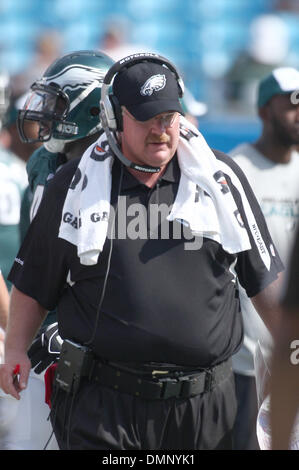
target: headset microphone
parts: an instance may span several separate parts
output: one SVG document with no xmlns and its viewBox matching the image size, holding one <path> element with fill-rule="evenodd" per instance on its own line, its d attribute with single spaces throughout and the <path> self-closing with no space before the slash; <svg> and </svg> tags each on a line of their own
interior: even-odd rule
<svg viewBox="0 0 299 470">
<path fill-rule="evenodd" d="M 105 132 L 110 146 L 113 152 L 120 160 L 124 165 L 133 169 L 144 172 L 151 173 L 156 173 L 160 171 L 160 167 L 155 167 L 143 165 L 139 165 L 132 162 L 125 157 L 121 151 L 113 134 L 108 128 L 107 130 L 103 124 L 103 128 Z"/>
<path fill-rule="evenodd" d="M 160 171 L 160 167 L 155 167 L 144 165 L 139 165 L 134 163 L 125 157 L 121 151 L 114 132 L 111 131 L 109 126 L 105 107 L 101 98 L 100 105 L 101 121 L 103 129 L 107 137 L 110 147 L 113 152 L 125 166 L 136 170 L 148 173 L 157 173 Z M 110 86 L 103 83 L 102 87 L 108 87 Z"/>
<path fill-rule="evenodd" d="M 155 167 L 144 165 L 139 165 L 132 162 L 125 157 L 121 151 L 113 134 L 103 126 L 103 128 L 105 132 L 110 146 L 113 152 L 120 160 L 124 165 L 128 167 L 142 172 L 151 173 L 157 173 L 162 169 L 159 167 Z"/>
</svg>

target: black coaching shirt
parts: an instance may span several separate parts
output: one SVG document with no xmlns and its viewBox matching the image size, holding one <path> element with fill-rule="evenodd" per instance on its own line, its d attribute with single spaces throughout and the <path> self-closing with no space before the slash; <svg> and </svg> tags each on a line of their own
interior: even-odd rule
<svg viewBox="0 0 299 470">
<path fill-rule="evenodd" d="M 262 237 L 271 255 L 270 270 L 266 269 L 250 233 L 252 249 L 238 254 L 229 254 L 215 241 L 205 237 L 199 249 L 190 249 L 195 240 L 184 226 L 177 221 L 169 224 L 162 210 L 159 220 L 153 223 L 150 210 L 157 204 L 168 208 L 174 202 L 180 179 L 180 172 L 176 156 L 170 162 L 164 174 L 153 188 L 147 188 L 124 168 L 120 192 L 119 187 L 121 165 L 116 158 L 112 170 L 112 191 L 111 202 L 115 208 L 118 200 L 118 212 L 115 218 L 115 238 L 107 237 L 103 250 L 96 265 L 84 266 L 80 264 L 75 246 L 57 237 L 66 193 L 79 161 L 70 161 L 60 170 L 49 184 L 37 215 L 33 221 L 14 263 L 9 278 L 19 290 L 37 300 L 41 305 L 50 310 L 57 306 L 60 336 L 83 344 L 89 343 L 95 331 L 92 347 L 97 355 L 111 360 L 129 362 L 162 362 L 188 366 L 212 366 L 230 357 L 240 346 L 243 334 L 236 275 L 250 297 L 256 295 L 277 277 L 277 273 L 283 269 L 279 256 L 274 247 L 262 214 L 250 187 L 239 167 L 227 156 L 219 152 L 215 152 L 217 158 L 226 164 L 229 172 L 225 175 L 245 224 L 247 220 L 238 191 L 232 184 L 228 173 L 234 171 L 241 182 L 249 200 Z M 96 314 L 103 292 L 104 280 L 108 272 L 108 278 L 97 323 Z M 69 223 L 78 223 L 69 213 Z M 109 265 L 109 254 L 112 248 L 111 257 Z"/>
</svg>

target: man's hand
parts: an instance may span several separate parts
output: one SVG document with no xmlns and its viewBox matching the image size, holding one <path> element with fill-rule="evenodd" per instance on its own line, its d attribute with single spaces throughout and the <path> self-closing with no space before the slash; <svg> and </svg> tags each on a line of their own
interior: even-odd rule
<svg viewBox="0 0 299 470">
<path fill-rule="evenodd" d="M 11 394 L 15 399 L 20 399 L 20 391 L 26 388 L 31 367 L 31 363 L 27 353 L 28 348 L 45 318 L 48 311 L 34 299 L 23 293 L 13 286 L 10 298 L 10 309 L 7 329 L 5 333 L 5 348 L 4 363 L 0 367 L 0 386 L 6 394 Z"/>
<path fill-rule="evenodd" d="M 20 392 L 26 388 L 31 365 L 30 361 L 26 353 L 11 350 L 9 353 L 9 356 L 5 357 L 5 363 L 0 366 L 0 386 L 4 392 L 11 395 L 15 398 L 19 400 L 20 398 Z"/>
<path fill-rule="evenodd" d="M 58 324 L 57 322 L 50 325 L 45 329 L 37 337 L 33 342 L 31 346 L 28 351 L 28 355 L 31 361 L 32 367 L 34 369 L 35 373 L 39 374 L 49 367 L 48 366 L 57 361 L 59 357 L 63 340 L 61 338 L 58 333 Z"/>
</svg>

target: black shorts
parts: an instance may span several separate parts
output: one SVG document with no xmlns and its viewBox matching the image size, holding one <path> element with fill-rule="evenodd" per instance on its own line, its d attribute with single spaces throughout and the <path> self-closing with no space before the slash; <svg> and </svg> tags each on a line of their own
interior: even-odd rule
<svg viewBox="0 0 299 470">
<path fill-rule="evenodd" d="M 93 382 L 83 380 L 78 391 L 74 397 L 61 390 L 57 392 L 51 412 L 51 420 L 57 441 L 60 449 L 83 450 L 194 450 L 232 449 L 232 430 L 236 413 L 236 404 L 234 380 L 233 374 L 231 374 L 212 390 L 192 397 L 183 399 L 173 398 L 162 400 L 147 400 L 120 392 Z"/>
</svg>

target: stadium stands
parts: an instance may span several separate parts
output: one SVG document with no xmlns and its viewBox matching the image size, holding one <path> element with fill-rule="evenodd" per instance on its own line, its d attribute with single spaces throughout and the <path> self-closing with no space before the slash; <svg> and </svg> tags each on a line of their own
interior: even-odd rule
<svg viewBox="0 0 299 470">
<path fill-rule="evenodd" d="M 249 36 L 249 26 L 252 20 L 262 14 L 273 12 L 275 0 L 113 0 L 0 0 L 0 69 L 4 69 L 11 75 L 21 72 L 28 64 L 34 52 L 35 42 L 42 29 L 53 28 L 62 34 L 64 53 L 76 49 L 99 48 L 105 27 L 111 18 L 122 17 L 130 23 L 130 40 L 134 43 L 146 44 L 149 50 L 154 50 L 166 56 L 174 62 L 182 74 L 187 85 L 197 100 L 212 102 L 214 81 L 222 78 L 241 51 L 246 49 Z M 299 13 L 278 12 L 290 31 L 290 58 L 297 60 L 299 45 Z"/>
</svg>

